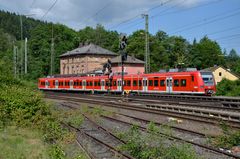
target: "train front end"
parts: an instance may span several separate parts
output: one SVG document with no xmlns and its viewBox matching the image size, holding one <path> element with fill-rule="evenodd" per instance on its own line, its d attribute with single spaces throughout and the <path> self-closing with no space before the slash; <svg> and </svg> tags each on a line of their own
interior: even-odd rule
<svg viewBox="0 0 240 159">
<path fill-rule="evenodd" d="M 204 84 L 203 88 L 204 86 L 205 94 L 208 95 L 212 95 L 216 93 L 216 86 L 213 74 L 211 73 L 213 72 L 204 71 L 206 72 L 201 72 L 201 76 Z"/>
</svg>

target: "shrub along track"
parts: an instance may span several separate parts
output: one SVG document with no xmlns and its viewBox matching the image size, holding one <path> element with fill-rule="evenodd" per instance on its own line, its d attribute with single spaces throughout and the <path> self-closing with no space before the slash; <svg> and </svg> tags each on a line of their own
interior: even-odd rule
<svg viewBox="0 0 240 159">
<path fill-rule="evenodd" d="M 240 158 L 240 157 L 224 151 L 221 151 L 215 148 L 202 144 L 194 142 L 188 139 L 183 139 L 179 137 L 159 132 L 159 134 L 166 137 L 170 140 L 175 140 L 191 144 L 192 145 L 197 146 L 205 150 L 209 153 L 209 151 L 214 153 L 214 155 L 216 155 L 215 153 L 217 153 L 221 155 L 230 157 L 235 158 Z M 100 117 L 114 122 L 117 123 L 125 124 L 126 125 L 131 126 L 135 125 L 133 123 L 117 119 L 117 118 L 110 117 L 105 115 L 101 115 Z M 60 105 L 66 107 L 73 109 L 78 109 L 79 107 L 79 103 L 77 102 L 69 102 L 69 101 L 62 104 Z M 200 137 L 204 137 L 206 135 L 199 133 L 197 133 L 195 132 L 182 129 L 179 130 L 188 133 L 193 134 Z M 137 120 L 138 120 L 142 122 L 149 123 L 150 121 L 139 118 L 134 117 L 122 114 L 119 114 Z M 139 128 L 143 131 L 146 131 L 146 126 L 141 126 L 140 124 Z M 112 134 L 107 128 L 103 128 L 101 125 L 100 127 L 109 133 Z M 90 106 L 90 108 L 94 108 L 94 106 Z M 160 123 L 155 123 L 158 125 L 160 125 Z M 122 143 L 126 143 L 125 142 L 121 140 Z M 89 118 L 86 119 L 90 120 Z M 114 137 L 116 136 L 114 135 L 113 135 Z M 114 113 L 117 114 L 119 113 Z M 176 129 L 178 129 L 177 127 Z M 73 106 L 74 105 L 76 106 Z"/>
</svg>

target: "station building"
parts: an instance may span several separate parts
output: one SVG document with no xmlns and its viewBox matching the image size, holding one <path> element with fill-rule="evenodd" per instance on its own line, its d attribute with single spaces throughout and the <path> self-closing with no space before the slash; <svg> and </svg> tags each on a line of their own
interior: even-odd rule
<svg viewBox="0 0 240 159">
<path fill-rule="evenodd" d="M 109 50 L 103 48 L 97 45 L 90 43 L 85 45 L 81 43 L 78 48 L 74 49 L 75 50 L 68 51 L 60 56 L 60 75 L 67 75 L 65 76 L 71 75 L 71 76 L 75 75 L 88 74 L 95 74 L 102 73 L 103 67 L 108 61 L 109 59 L 111 62 L 112 70 L 114 74 L 121 74 L 122 70 L 121 60 L 121 56 Z M 127 60 L 125 61 L 124 62 L 124 73 L 127 74 L 140 74 L 144 73 L 144 61 L 142 61 L 138 59 L 133 56 L 127 56 Z"/>
<path fill-rule="evenodd" d="M 142 61 L 138 59 L 133 56 L 127 56 L 127 60 L 125 61 L 124 62 L 124 73 L 127 74 L 143 74 L 144 72 L 144 61 Z M 121 56 L 116 56 L 118 57 L 115 57 L 111 59 L 110 60 L 112 64 L 112 70 L 114 74 L 121 74 L 122 70 L 121 60 Z"/>
<path fill-rule="evenodd" d="M 97 45 L 90 43 L 86 45 L 85 45 L 81 43 L 78 48 L 75 49 L 67 52 L 61 55 L 60 56 L 60 74 L 63 75 L 83 74 L 97 70 L 102 70 L 103 66 L 103 64 L 107 62 L 109 58 L 110 59 L 117 56 L 117 54 L 113 52 L 103 48 Z"/>
</svg>

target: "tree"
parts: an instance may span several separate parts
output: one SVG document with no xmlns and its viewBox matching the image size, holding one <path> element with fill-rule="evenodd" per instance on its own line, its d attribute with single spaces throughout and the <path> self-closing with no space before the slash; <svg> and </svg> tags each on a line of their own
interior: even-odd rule
<svg viewBox="0 0 240 159">
<path fill-rule="evenodd" d="M 191 57 L 190 62 L 191 60 L 191 65 L 192 67 L 196 67 L 199 69 L 201 69 L 214 66 L 215 65 L 224 65 L 225 63 L 224 59 L 224 55 L 221 51 L 221 49 L 218 43 L 209 39 L 207 36 L 205 36 L 198 42 L 200 43 L 196 43 L 191 46 L 190 55 Z"/>
</svg>

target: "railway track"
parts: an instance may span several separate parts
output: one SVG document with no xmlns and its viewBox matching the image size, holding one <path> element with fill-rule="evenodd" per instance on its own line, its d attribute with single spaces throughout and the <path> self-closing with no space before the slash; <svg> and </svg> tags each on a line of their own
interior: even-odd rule
<svg viewBox="0 0 240 159">
<path fill-rule="evenodd" d="M 141 104 L 119 103 L 119 101 L 112 101 L 109 99 L 102 99 L 100 100 L 95 98 L 91 98 L 87 99 L 88 98 L 72 97 L 70 93 L 67 97 L 66 95 L 62 96 L 56 95 L 50 94 L 52 95 L 47 95 L 47 97 L 55 98 L 59 99 L 59 98 L 63 99 L 68 100 L 79 102 L 79 101 L 94 104 L 103 104 L 101 105 L 112 107 L 138 111 L 145 112 L 162 115 L 180 118 L 200 122 L 218 125 L 220 121 L 222 121 L 226 122 L 230 125 L 235 128 L 240 128 L 240 114 L 235 112 L 228 112 L 212 110 L 202 109 L 196 109 L 185 107 L 177 107 L 162 105 L 146 104 L 148 105 Z"/>
<path fill-rule="evenodd" d="M 210 96 L 202 96 L 186 95 L 179 95 L 163 94 L 135 94 L 136 97 L 146 97 L 161 99 L 170 99 L 187 100 L 191 100 L 204 101 L 221 102 L 225 103 L 229 102 L 233 104 L 234 106 L 234 103 L 240 103 L 240 98 L 238 97 L 232 97 Z"/>
<path fill-rule="evenodd" d="M 114 159 L 134 159 L 134 158 L 124 152 L 121 151 L 116 148 L 125 142 L 124 141 L 120 139 L 106 129 L 101 126 L 86 116 L 84 114 L 84 121 L 80 128 L 75 127 L 71 125 L 65 123 L 61 123 L 65 126 L 72 130 L 77 132 L 77 141 L 86 152 L 91 159 L 101 159 L 105 158 Z M 65 107 L 69 107 L 70 106 L 64 105 Z"/>
<path fill-rule="evenodd" d="M 147 104 L 151 103 L 152 104 L 161 104 L 180 106 L 185 106 L 193 108 L 199 108 L 213 110 L 229 111 L 234 112 L 240 112 L 240 102 L 235 102 L 207 101 L 202 101 L 190 100 L 180 101 L 172 99 L 173 100 L 161 100 L 154 98 L 142 96 L 144 97 L 142 97 L 136 96 L 131 96 L 125 97 L 126 100 L 130 102 L 140 103 Z M 117 100 L 124 98 L 122 96 L 116 95 L 100 94 L 96 95 L 84 94 L 71 93 L 53 92 L 48 92 L 46 93 L 52 95 L 56 94 L 61 95 L 66 95 L 71 94 L 72 97 L 83 97 L 105 99 L 103 98 Z"/>
<path fill-rule="evenodd" d="M 202 144 L 204 143 L 199 143 L 188 138 L 189 139 L 185 139 L 181 137 L 167 134 L 160 132 L 159 133 L 159 134 L 166 137 L 170 140 L 177 140 L 183 142 L 188 143 L 192 145 L 197 146 L 205 150 L 209 151 L 223 155 L 233 158 L 240 158 L 240 156 L 237 156 L 233 154 L 223 151 L 221 151 L 215 148 L 211 147 L 207 145 Z M 129 126 L 133 126 L 134 124 L 131 122 L 124 121 L 119 119 L 103 115 L 99 116 L 104 119 L 119 123 L 124 124 Z M 122 115 L 132 119 L 140 121 L 141 122 L 148 123 L 151 121 L 143 119 L 127 115 L 121 114 L 119 115 Z M 180 129 L 180 131 L 185 132 L 187 132 L 193 135 L 200 137 L 205 137 L 205 135 L 200 133 L 195 132 L 187 130 L 184 130 Z M 66 104 L 60 104 L 62 105 L 72 109 L 78 109 L 78 107 L 76 106 L 69 105 L 70 103 Z M 145 126 L 139 125 L 139 127 L 141 130 L 146 132 L 146 125 Z M 103 129 L 109 133 L 113 134 L 110 132 L 105 128 L 103 128 L 101 125 L 101 129 Z M 78 104 L 74 102 L 73 105 L 77 105 Z M 160 125 L 162 125 L 158 123 L 156 123 L 154 124 Z M 122 141 L 120 142 L 124 143 L 126 142 Z M 115 137 L 114 134 L 113 136 Z M 120 113 L 116 113 L 118 114 Z"/>
</svg>

